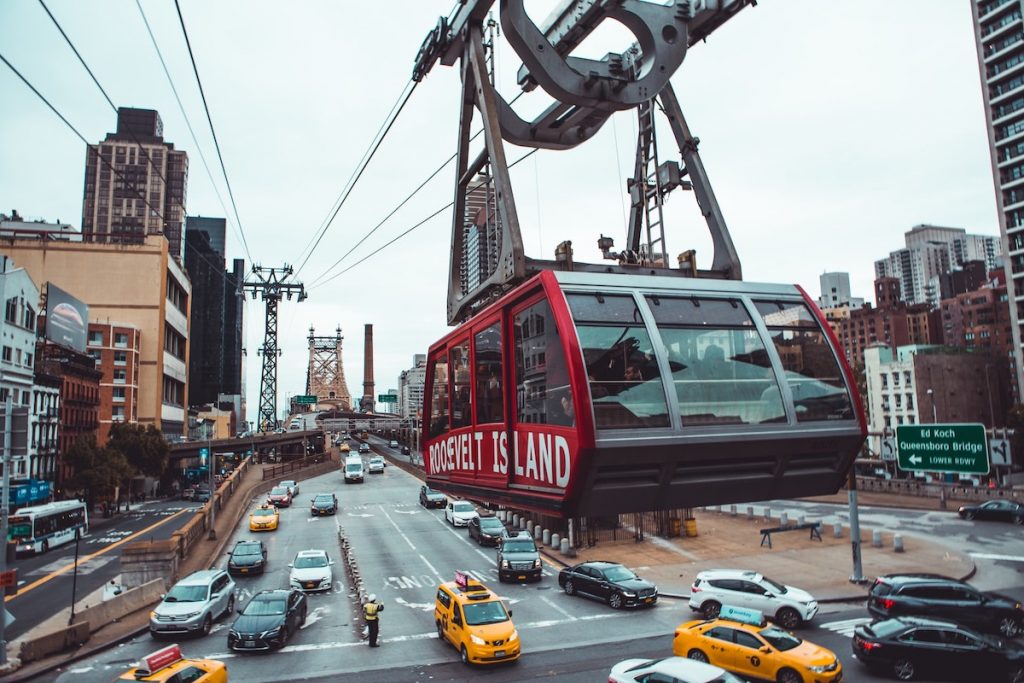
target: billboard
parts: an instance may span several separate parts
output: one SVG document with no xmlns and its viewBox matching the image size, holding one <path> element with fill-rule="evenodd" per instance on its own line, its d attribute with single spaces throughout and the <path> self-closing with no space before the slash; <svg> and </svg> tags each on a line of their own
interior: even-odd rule
<svg viewBox="0 0 1024 683">
<path fill-rule="evenodd" d="M 51 282 L 47 282 L 46 323 L 45 337 L 60 345 L 71 348 L 81 353 L 86 353 L 86 347 L 88 320 L 88 305 L 56 286 Z"/>
</svg>

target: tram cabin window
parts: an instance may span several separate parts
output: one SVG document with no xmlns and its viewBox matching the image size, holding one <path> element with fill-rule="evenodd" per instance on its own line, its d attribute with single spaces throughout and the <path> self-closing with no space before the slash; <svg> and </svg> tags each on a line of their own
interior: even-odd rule
<svg viewBox="0 0 1024 683">
<path fill-rule="evenodd" d="M 452 382 L 451 393 L 451 428 L 465 427 L 471 424 L 471 405 L 470 389 L 471 385 L 469 359 L 469 344 L 467 340 L 450 348 L 449 356 L 451 370 L 450 377 Z"/>
<path fill-rule="evenodd" d="M 547 301 L 542 300 L 515 313 L 513 317 L 514 347 L 516 370 L 516 420 L 521 423 L 535 423 L 572 427 L 575 423 L 575 413 L 573 408 L 566 364 L 561 340 Z"/>
<path fill-rule="evenodd" d="M 596 428 L 603 429 L 642 427 L 666 427 L 670 426 L 667 404 L 660 372 L 649 335 L 633 296 L 592 293 L 567 294 L 567 300 L 575 322 L 588 376 Z"/>
<path fill-rule="evenodd" d="M 429 433 L 432 438 L 445 433 L 449 428 L 448 381 L 448 364 L 446 355 L 442 351 L 442 355 L 431 358 L 429 371 L 432 379 L 432 385 L 429 408 L 430 429 Z"/>
<path fill-rule="evenodd" d="M 500 323 L 495 323 L 474 335 L 474 350 L 476 362 L 476 424 L 483 424 L 504 422 L 504 403 L 502 381 L 502 351 Z"/>
<path fill-rule="evenodd" d="M 756 301 L 755 306 L 763 317 L 786 373 L 786 380 L 792 393 L 798 422 L 851 419 L 854 415 L 844 377 L 837 358 L 817 320 L 805 303 L 784 301 Z"/>
<path fill-rule="evenodd" d="M 739 300 L 689 297 L 647 296 L 668 360 L 683 427 L 710 424 L 738 424 L 785 423 L 786 417 L 780 388 L 764 344 L 748 311 Z"/>
</svg>

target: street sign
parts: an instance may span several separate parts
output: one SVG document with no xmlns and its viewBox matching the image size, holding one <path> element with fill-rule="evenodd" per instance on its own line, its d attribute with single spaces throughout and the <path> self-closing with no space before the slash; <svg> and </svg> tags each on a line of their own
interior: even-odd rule
<svg viewBox="0 0 1024 683">
<path fill-rule="evenodd" d="M 199 447 L 199 457 L 201 465 L 205 465 L 210 453 L 210 449 L 207 447 Z"/>
<path fill-rule="evenodd" d="M 17 581 L 17 570 L 8 570 L 6 571 L 0 572 L 0 588 L 4 588 L 15 585 Z"/>
<path fill-rule="evenodd" d="M 317 403 L 317 397 L 313 395 L 298 395 L 294 397 L 295 403 L 303 405 L 313 405 Z"/>
<path fill-rule="evenodd" d="M 1003 438 L 993 438 L 989 440 L 990 460 L 992 465 L 1009 466 L 1012 460 L 1011 456 L 1010 443 L 1009 439 Z"/>
<path fill-rule="evenodd" d="M 395 394 L 378 394 L 378 402 L 383 403 L 398 403 L 398 396 Z"/>
<path fill-rule="evenodd" d="M 880 454 L 883 461 L 897 461 L 897 442 L 895 438 L 887 437 L 889 438 L 882 438 L 881 443 Z"/>
<path fill-rule="evenodd" d="M 969 474 L 987 474 L 990 469 L 984 424 L 929 424 L 925 425 L 897 425 L 898 466 L 901 470 Z"/>
</svg>

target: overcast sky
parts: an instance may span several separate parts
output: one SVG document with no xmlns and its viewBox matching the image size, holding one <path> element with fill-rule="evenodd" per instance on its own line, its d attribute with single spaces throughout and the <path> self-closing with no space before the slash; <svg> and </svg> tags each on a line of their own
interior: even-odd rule
<svg viewBox="0 0 1024 683">
<path fill-rule="evenodd" d="M 922 222 L 996 235 L 998 226 L 970 9 L 963 0 L 761 0 L 691 49 L 673 80 L 749 280 L 797 282 L 817 297 L 823 271 L 849 271 L 855 296 L 872 299 L 873 261 L 903 246 L 903 232 Z M 179 0 L 252 257 L 263 266 L 298 265 L 382 122 L 408 82 L 414 57 L 426 33 L 453 7 L 451 0 L 275 2 Z M 397 386 L 397 374 L 447 330 L 445 313 L 451 213 L 445 212 L 371 259 L 368 254 L 452 200 L 451 165 L 336 268 L 330 267 L 455 151 L 459 89 L 458 70 L 438 65 L 418 87 L 366 172 L 297 278 L 308 285 L 308 301 L 283 303 L 280 313 L 279 401 L 305 390 L 308 328 L 326 336 L 342 325 L 347 386 L 354 397 L 363 393 L 363 324 L 374 324 L 377 394 Z M 511 171 L 527 254 L 550 259 L 557 242 L 572 239 L 578 260 L 599 260 L 596 241 L 601 233 L 625 240 L 623 183 L 634 161 L 635 114 L 621 112 L 592 140 L 570 152 L 542 151 Z M 225 216 L 133 0 L 45 0 L 115 104 L 159 110 L 166 140 L 189 153 L 188 214 Z M 5 66 L 0 63 L 0 211 L 80 225 L 86 146 Z M 116 128 L 116 116 L 36 0 L 0 1 L 0 50 L 91 143 Z M 141 1 L 223 201 L 229 201 L 173 2 Z M 700 266 L 711 261 L 705 227 L 695 219 L 692 197 L 676 192 L 668 202 L 667 237 L 669 254 L 696 247 Z M 247 301 L 247 391 L 250 420 L 257 416 L 264 315 L 262 302 Z M 498 44 L 498 88 L 511 100 L 519 61 L 507 42 Z M 610 26 L 580 50 L 585 57 L 621 50 L 632 41 Z M 235 227 L 229 227 L 227 258 L 246 258 Z M 541 21 L 554 0 L 527 2 L 530 15 Z M 544 105 L 543 94 L 530 94 L 516 106 L 532 112 Z M 666 133 L 660 147 L 663 159 L 674 146 Z M 324 285 L 325 277 L 352 268 Z M 509 149 L 512 160 L 525 150 Z"/>
</svg>

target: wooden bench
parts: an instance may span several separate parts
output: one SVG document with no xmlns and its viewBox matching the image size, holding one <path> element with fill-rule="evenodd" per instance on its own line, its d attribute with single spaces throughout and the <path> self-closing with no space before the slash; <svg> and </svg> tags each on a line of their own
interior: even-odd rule
<svg viewBox="0 0 1024 683">
<path fill-rule="evenodd" d="M 810 539 L 822 542 L 822 538 L 820 534 L 821 522 L 808 522 L 810 523 L 799 524 L 790 526 L 765 528 L 760 529 L 761 536 L 761 547 L 764 547 L 767 541 L 767 547 L 772 548 L 771 534 L 782 532 L 808 529 Z"/>
</svg>

